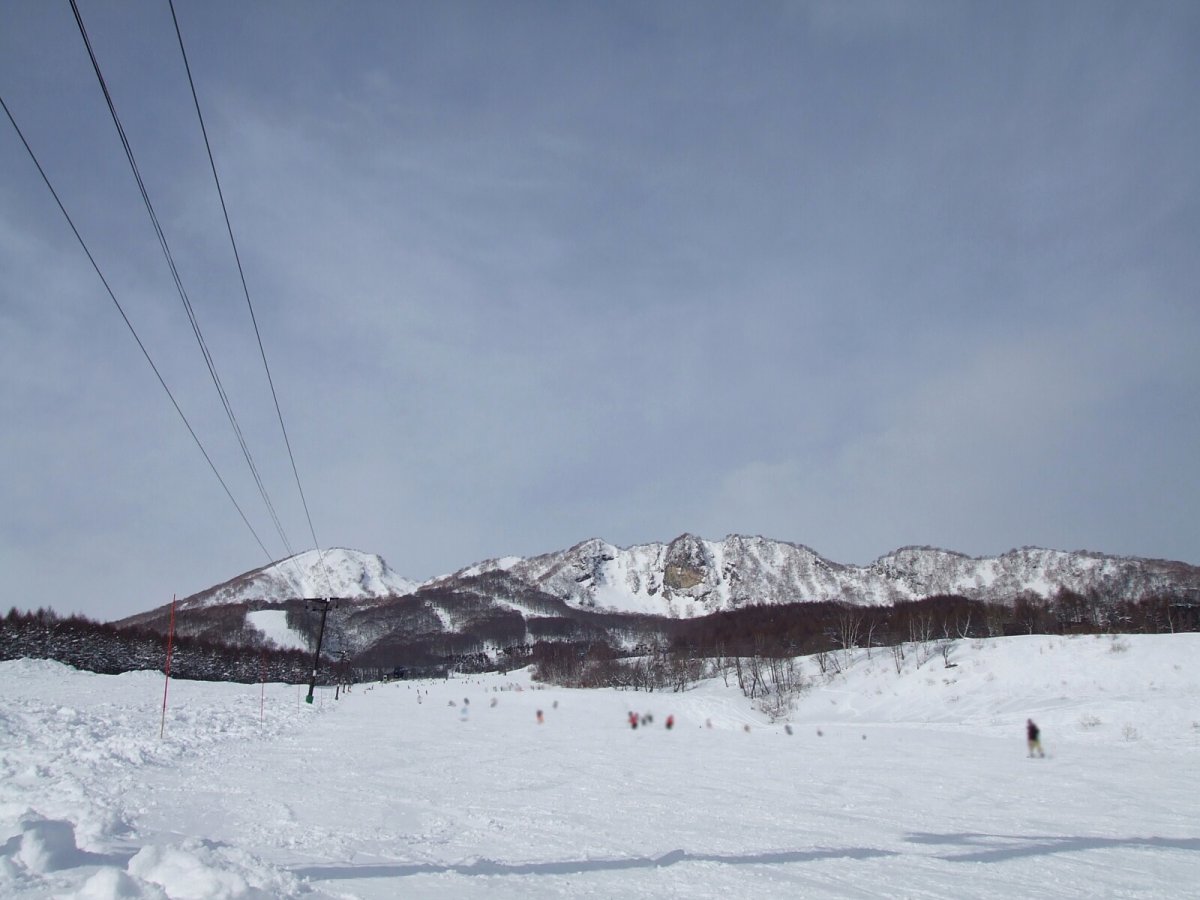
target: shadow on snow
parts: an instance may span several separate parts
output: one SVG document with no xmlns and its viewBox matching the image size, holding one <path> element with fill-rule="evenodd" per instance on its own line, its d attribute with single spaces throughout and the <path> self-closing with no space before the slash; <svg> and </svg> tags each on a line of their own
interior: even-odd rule
<svg viewBox="0 0 1200 900">
<path fill-rule="evenodd" d="M 692 853 L 679 849 L 654 857 L 567 860 L 521 863 L 508 863 L 485 859 L 460 864 L 412 863 L 314 866 L 292 868 L 293 874 L 313 880 L 341 880 L 447 874 L 474 876 L 567 875 L 595 872 L 661 868 L 684 862 L 705 862 L 732 865 L 799 863 L 833 859 L 861 860 L 902 855 L 895 851 L 871 848 L 825 848 L 799 851 L 783 850 L 749 854 L 718 854 Z M 1105 837 L 1031 835 L 999 835 L 980 833 L 912 833 L 905 838 L 908 843 L 923 845 L 974 848 L 973 852 L 951 852 L 936 858 L 951 862 L 999 862 L 1026 857 L 1111 848 L 1144 848 L 1200 852 L 1200 839 L 1186 838 L 1136 837 L 1115 838 Z"/>
<path fill-rule="evenodd" d="M 818 849 L 803 851 L 770 851 L 756 854 L 730 855 L 691 853 L 681 850 L 674 850 L 657 857 L 637 857 L 621 859 L 592 859 L 521 863 L 508 863 L 482 859 L 470 863 L 456 864 L 419 863 L 386 865 L 360 865 L 301 867 L 292 869 L 293 874 L 315 880 L 328 880 L 401 877 L 417 875 L 450 873 L 475 876 L 528 875 L 565 875 L 605 871 L 664 867 L 683 862 L 709 862 L 732 865 L 746 865 L 806 862 L 829 859 L 863 859 L 898 855 L 892 851 L 864 848 Z"/>
<path fill-rule="evenodd" d="M 999 862 L 1026 857 L 1111 848 L 1144 848 L 1193 851 L 1200 851 L 1200 838 L 1127 837 L 1122 838 L 1106 837 L 1033 835 L 997 835 L 981 833 L 954 833 L 948 834 L 914 833 L 907 836 L 906 840 L 911 843 L 976 849 L 972 852 L 951 852 L 936 858 L 954 862 Z"/>
</svg>

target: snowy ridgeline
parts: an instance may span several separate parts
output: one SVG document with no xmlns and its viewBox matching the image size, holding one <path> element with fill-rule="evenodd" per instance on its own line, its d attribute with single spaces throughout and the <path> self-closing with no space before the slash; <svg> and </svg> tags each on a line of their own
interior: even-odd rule
<svg viewBox="0 0 1200 900">
<path fill-rule="evenodd" d="M 771 710 L 718 677 L 682 694 L 540 689 L 524 673 L 359 686 L 337 702 L 327 690 L 309 707 L 294 687 L 171 682 L 165 737 L 159 738 L 163 679 L 154 673 L 99 676 L 43 661 L 0 662 L 0 896 L 20 898 L 517 897 L 1172 897 L 1192 895 L 1200 878 L 1200 804 L 1187 781 L 1200 756 L 1200 634 L 1072 638 L 1037 636 L 953 643 L 942 655 L 862 651 L 797 661 L 799 692 Z M 1027 759 L 1023 725 L 1030 716 L 1040 724 L 1048 758 Z M 627 725 L 630 711 L 654 717 L 635 731 Z"/>
</svg>

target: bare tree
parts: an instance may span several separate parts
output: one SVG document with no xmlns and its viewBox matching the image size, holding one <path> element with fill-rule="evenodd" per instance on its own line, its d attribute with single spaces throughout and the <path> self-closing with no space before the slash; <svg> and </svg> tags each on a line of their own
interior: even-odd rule
<svg viewBox="0 0 1200 900">
<path fill-rule="evenodd" d="M 934 621 L 931 614 L 923 612 L 910 618 L 909 623 L 910 640 L 916 647 L 917 666 L 918 668 L 926 662 L 932 654 L 931 646 L 934 636 Z"/>
<path fill-rule="evenodd" d="M 937 648 L 943 659 L 945 669 L 955 667 L 958 665 L 950 661 L 950 656 L 954 648 L 954 643 L 950 638 L 945 638 L 938 642 Z"/>
<path fill-rule="evenodd" d="M 840 674 L 842 669 L 841 664 L 835 652 L 825 651 L 821 651 L 813 655 L 822 674 L 830 676 Z"/>
<path fill-rule="evenodd" d="M 861 608 L 844 604 L 838 616 L 837 631 L 837 640 L 844 653 L 846 663 L 849 664 L 850 651 L 859 644 L 864 617 Z"/>
<path fill-rule="evenodd" d="M 964 639 L 970 637 L 971 627 L 972 609 L 969 605 L 966 610 L 965 620 L 960 618 L 956 620 L 956 629 L 958 637 Z"/>
<path fill-rule="evenodd" d="M 868 660 L 872 660 L 872 650 L 874 643 L 874 634 L 879 624 L 877 619 L 873 615 L 869 621 L 866 640 L 867 656 Z"/>
</svg>

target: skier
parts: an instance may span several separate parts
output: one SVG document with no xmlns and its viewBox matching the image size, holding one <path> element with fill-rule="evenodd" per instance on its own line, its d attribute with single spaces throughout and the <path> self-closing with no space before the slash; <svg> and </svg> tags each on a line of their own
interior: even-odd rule
<svg viewBox="0 0 1200 900">
<path fill-rule="evenodd" d="M 635 730 L 638 728 L 639 720 L 638 714 L 636 712 L 630 711 L 628 717 L 629 722 L 631 729 Z"/>
<path fill-rule="evenodd" d="M 1040 729 L 1031 719 L 1027 719 L 1027 734 L 1028 754 L 1030 758 L 1034 757 L 1035 751 L 1039 758 L 1044 758 L 1045 755 L 1040 742 Z"/>
<path fill-rule="evenodd" d="M 674 723 L 674 718 L 673 714 L 669 714 L 666 720 L 665 724 L 666 730 L 672 730 Z"/>
</svg>

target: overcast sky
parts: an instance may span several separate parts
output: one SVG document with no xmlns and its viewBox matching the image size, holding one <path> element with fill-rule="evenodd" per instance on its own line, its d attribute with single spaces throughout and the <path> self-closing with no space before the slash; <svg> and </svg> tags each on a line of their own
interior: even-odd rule
<svg viewBox="0 0 1200 900">
<path fill-rule="evenodd" d="M 421 580 L 492 556 L 542 554 L 596 535 L 619 545 L 746 532 L 805 544 L 837 562 L 864 563 L 905 544 L 930 544 L 982 556 L 1026 545 L 1200 561 L 1200 5 L 1193 2 L 438 3 L 175 2 L 260 331 L 320 545 L 380 553 L 398 573 Z M 286 555 L 219 404 L 66 0 L 0 3 L 0 90 L 138 333 L 268 552 L 261 549 L 186 431 L 5 117 L 0 126 L 0 603 L 110 619 L 164 604 Z M 79 2 L 81 13 L 201 327 L 291 547 L 312 546 L 253 332 L 166 2 Z"/>
</svg>

